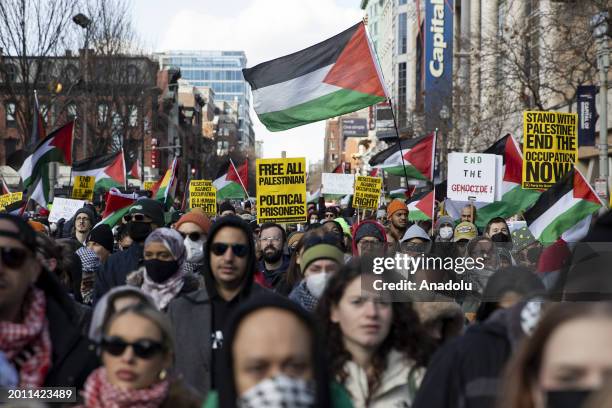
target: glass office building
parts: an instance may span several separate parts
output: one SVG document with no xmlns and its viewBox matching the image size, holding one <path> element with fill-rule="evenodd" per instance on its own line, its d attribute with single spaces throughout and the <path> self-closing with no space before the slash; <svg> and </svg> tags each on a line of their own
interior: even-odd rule
<svg viewBox="0 0 612 408">
<path fill-rule="evenodd" d="M 241 70 L 246 67 L 247 61 L 245 53 L 241 51 L 170 51 L 156 54 L 161 69 L 174 68 L 180 68 L 183 79 L 187 80 L 196 87 L 211 87 L 215 93 L 215 101 L 224 101 L 228 102 L 239 101 L 238 123 L 240 139 L 243 147 L 254 147 L 255 141 L 250 115 L 251 99 L 251 92 L 249 84 L 244 80 Z"/>
</svg>

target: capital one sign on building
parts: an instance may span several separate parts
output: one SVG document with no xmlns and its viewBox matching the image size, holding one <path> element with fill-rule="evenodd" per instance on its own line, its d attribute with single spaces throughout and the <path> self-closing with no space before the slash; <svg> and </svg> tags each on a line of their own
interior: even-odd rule
<svg viewBox="0 0 612 408">
<path fill-rule="evenodd" d="M 453 48 L 453 16 L 454 0 L 426 0 L 425 11 L 425 25 L 424 29 L 425 41 L 425 57 L 424 68 L 425 72 L 424 97 L 425 121 L 425 131 L 430 132 L 441 125 L 440 112 L 445 105 L 448 112 L 452 112 L 452 70 Z M 450 118 L 445 127 L 451 127 Z"/>
</svg>

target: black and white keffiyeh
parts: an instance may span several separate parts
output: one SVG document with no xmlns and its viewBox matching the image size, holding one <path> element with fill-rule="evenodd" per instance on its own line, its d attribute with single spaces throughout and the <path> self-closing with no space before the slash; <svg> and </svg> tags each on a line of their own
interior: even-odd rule
<svg viewBox="0 0 612 408">
<path fill-rule="evenodd" d="M 238 403 L 238 408 L 257 408 L 261 407 L 278 408 L 290 407 L 297 408 L 309 408 L 314 407 L 315 401 L 315 396 L 314 385 L 307 381 L 293 378 L 284 375 L 280 375 L 265 380 L 259 383 L 240 397 Z"/>
</svg>

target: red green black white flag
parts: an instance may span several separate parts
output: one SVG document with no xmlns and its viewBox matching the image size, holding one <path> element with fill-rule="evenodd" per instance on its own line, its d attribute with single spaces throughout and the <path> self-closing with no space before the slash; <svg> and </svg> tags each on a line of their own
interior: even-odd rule
<svg viewBox="0 0 612 408">
<path fill-rule="evenodd" d="M 410 179 L 425 180 L 433 180 L 435 145 L 435 135 L 433 132 L 428 135 L 414 139 L 402 140 L 372 157 L 369 162 L 370 166 L 384 170 L 386 173 L 398 176 L 406 176 Z"/>
</svg>

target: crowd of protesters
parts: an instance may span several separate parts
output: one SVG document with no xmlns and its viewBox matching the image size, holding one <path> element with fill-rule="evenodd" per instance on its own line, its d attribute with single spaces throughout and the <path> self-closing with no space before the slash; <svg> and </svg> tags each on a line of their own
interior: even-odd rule
<svg viewBox="0 0 612 408">
<path fill-rule="evenodd" d="M 583 242 L 547 246 L 537 241 L 523 223 L 493 217 L 480 232 L 476 225 L 478 209 L 468 204 L 456 220 L 438 209 L 434 220 L 410 221 L 410 211 L 403 200 L 391 200 L 381 211 L 370 213 L 319 202 L 309 204 L 306 224 L 257 223 L 254 202 L 221 202 L 218 216 L 210 218 L 198 209 L 168 213 L 158 200 L 140 199 L 113 229 L 100 221 L 101 208 L 86 204 L 71 219 L 49 224 L 45 210 L 24 217 L 0 213 L 0 388 L 75 387 L 79 397 L 72 404 L 88 407 L 294 407 L 532 408 L 602 407 L 611 405 L 612 367 L 612 279 L 608 277 L 612 251 L 612 213 L 599 214 Z M 400 293 L 368 290 L 380 276 L 372 272 L 376 257 L 392 258 L 400 255 L 415 259 L 478 259 L 483 267 L 464 271 L 425 266 L 409 273 L 394 267 L 382 274 L 393 281 L 470 283 L 467 290 L 439 289 Z"/>
</svg>

